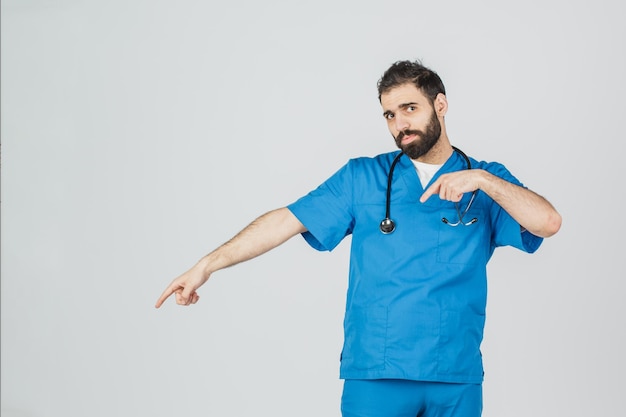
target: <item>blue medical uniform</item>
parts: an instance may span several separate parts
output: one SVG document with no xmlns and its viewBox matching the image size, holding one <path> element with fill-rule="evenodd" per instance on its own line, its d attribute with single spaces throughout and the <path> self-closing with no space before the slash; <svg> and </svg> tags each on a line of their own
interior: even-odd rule
<svg viewBox="0 0 626 417">
<path fill-rule="evenodd" d="M 454 203 L 441 200 L 436 194 L 423 204 L 419 202 L 423 189 L 411 160 L 404 154 L 394 169 L 391 196 L 391 218 L 396 222 L 396 231 L 387 235 L 380 233 L 379 224 L 384 216 L 388 174 L 397 151 L 370 158 L 352 159 L 323 184 L 288 207 L 307 229 L 303 236 L 310 245 L 319 250 L 333 250 L 347 235 L 352 235 L 349 278 L 344 325 L 344 344 L 341 356 L 340 375 L 341 379 L 390 379 L 458 383 L 482 383 L 483 371 L 480 347 L 483 335 L 487 291 L 486 266 L 496 246 L 510 245 L 532 254 L 543 240 L 527 232 L 521 232 L 519 224 L 487 195 L 479 191 L 465 219 L 478 218 L 477 222 L 468 226 L 452 227 L 442 222 L 443 216 L 455 223 L 457 215 Z M 521 185 L 502 164 L 472 161 L 472 168 L 483 169 L 510 182 Z M 434 177 L 433 182 L 442 174 L 467 169 L 466 161 L 455 151 Z M 461 202 L 461 210 L 465 209 L 471 193 L 467 193 Z"/>
</svg>

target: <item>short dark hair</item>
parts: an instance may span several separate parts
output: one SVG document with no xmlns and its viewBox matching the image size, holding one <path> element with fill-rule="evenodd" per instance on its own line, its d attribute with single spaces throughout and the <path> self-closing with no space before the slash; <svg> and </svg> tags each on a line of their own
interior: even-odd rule
<svg viewBox="0 0 626 417">
<path fill-rule="evenodd" d="M 388 68 L 380 79 L 377 84 L 379 102 L 382 94 L 400 85 L 407 83 L 412 83 L 426 95 L 430 100 L 432 104 L 439 93 L 445 94 L 445 88 L 442 81 L 436 72 L 424 66 L 418 61 L 397 61 Z"/>
</svg>

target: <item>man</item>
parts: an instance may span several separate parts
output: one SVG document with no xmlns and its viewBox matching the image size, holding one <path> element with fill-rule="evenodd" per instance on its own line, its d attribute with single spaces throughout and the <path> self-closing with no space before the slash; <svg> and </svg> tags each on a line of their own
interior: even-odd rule
<svg viewBox="0 0 626 417">
<path fill-rule="evenodd" d="M 196 265 L 172 282 L 157 301 L 157 308 L 173 293 L 179 305 L 195 304 L 200 298 L 196 291 L 215 271 L 258 256 L 300 233 L 317 250 L 331 250 L 347 235 L 352 234 L 351 258 L 340 375 L 345 380 L 341 408 L 344 416 L 382 417 L 417 416 L 477 417 L 481 415 L 483 371 L 480 350 L 485 318 L 486 294 L 486 265 L 496 247 L 509 245 L 531 253 L 539 247 L 543 239 L 557 233 L 562 218 L 547 200 L 526 188 L 501 164 L 476 161 L 452 146 L 447 135 L 444 120 L 448 107 L 444 86 L 436 73 L 417 62 L 401 61 L 393 64 L 378 82 L 379 99 L 388 127 L 400 150 L 370 158 L 354 158 L 318 188 L 287 207 L 274 210 L 258 218 L 229 241 L 200 260 Z"/>
</svg>

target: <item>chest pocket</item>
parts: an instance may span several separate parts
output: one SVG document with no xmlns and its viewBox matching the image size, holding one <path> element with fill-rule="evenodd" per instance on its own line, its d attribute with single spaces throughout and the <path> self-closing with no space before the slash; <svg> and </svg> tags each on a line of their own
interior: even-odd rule
<svg viewBox="0 0 626 417">
<path fill-rule="evenodd" d="M 483 209 L 476 207 L 472 207 L 463 217 L 462 223 L 468 223 L 475 218 L 477 220 L 469 225 L 461 224 L 454 226 L 450 225 L 459 221 L 458 214 L 452 203 L 449 208 L 440 210 L 439 215 L 438 238 L 436 259 L 438 263 L 471 265 L 484 264 L 487 262 L 490 250 L 490 230 L 488 220 Z M 441 220 L 445 218 L 450 223 L 448 224 Z"/>
</svg>

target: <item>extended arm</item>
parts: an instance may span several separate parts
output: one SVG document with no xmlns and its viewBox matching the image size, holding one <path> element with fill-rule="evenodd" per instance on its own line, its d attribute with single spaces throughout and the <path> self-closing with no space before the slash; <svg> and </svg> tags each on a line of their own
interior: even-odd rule
<svg viewBox="0 0 626 417">
<path fill-rule="evenodd" d="M 219 270 L 256 257 L 280 245 L 295 235 L 307 230 L 288 208 L 281 208 L 269 212 L 256 219 L 230 240 L 204 257 L 189 270 L 172 281 L 155 303 L 158 309 L 168 297 L 175 293 L 177 305 L 187 305 L 196 303 L 199 298 L 196 290 L 207 281 L 212 273 Z"/>
<path fill-rule="evenodd" d="M 484 170 L 473 169 L 441 175 L 421 196 L 420 201 L 425 202 L 432 194 L 439 194 L 440 198 L 451 201 L 460 201 L 464 193 L 480 189 L 488 195 L 507 212 L 525 229 L 536 236 L 547 237 L 554 235 L 561 227 L 561 216 L 546 199 L 532 191 L 504 180 Z"/>
</svg>

